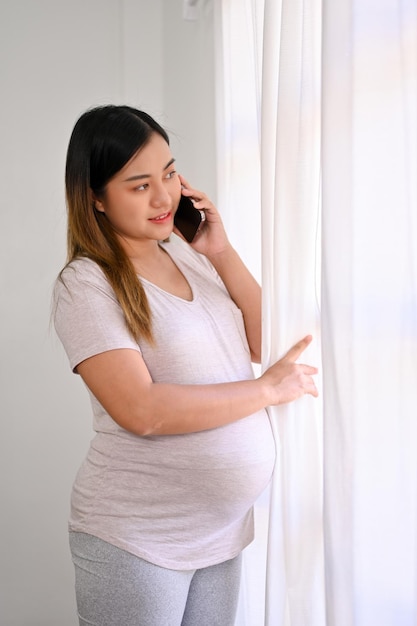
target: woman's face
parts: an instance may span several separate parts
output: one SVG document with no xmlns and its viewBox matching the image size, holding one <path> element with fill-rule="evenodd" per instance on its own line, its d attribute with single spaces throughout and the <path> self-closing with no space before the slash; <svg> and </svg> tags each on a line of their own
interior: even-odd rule
<svg viewBox="0 0 417 626">
<path fill-rule="evenodd" d="M 165 239 L 171 234 L 173 227 L 173 219 L 181 194 L 181 184 L 174 166 L 174 161 L 168 144 L 158 133 L 154 132 L 147 143 L 107 184 L 103 195 L 94 201 L 98 211 L 104 212 L 108 220 L 122 240 L 134 242 Z"/>
</svg>

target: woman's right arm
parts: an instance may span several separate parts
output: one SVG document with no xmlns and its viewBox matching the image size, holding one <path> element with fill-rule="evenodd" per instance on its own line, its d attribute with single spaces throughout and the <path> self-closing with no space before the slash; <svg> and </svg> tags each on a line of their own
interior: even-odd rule
<svg viewBox="0 0 417 626">
<path fill-rule="evenodd" d="M 154 383 L 140 353 L 131 349 L 117 349 L 104 352 L 86 359 L 77 365 L 77 371 L 93 394 L 109 414 L 122 428 L 141 436 L 181 434 L 206 430 L 232 423 L 268 406 L 288 403 L 306 394 L 317 397 L 318 393 L 312 377 L 318 371 L 315 367 L 295 363 L 312 340 L 310 335 L 299 342 L 281 359 L 255 380 L 203 385 L 186 385 Z"/>
</svg>

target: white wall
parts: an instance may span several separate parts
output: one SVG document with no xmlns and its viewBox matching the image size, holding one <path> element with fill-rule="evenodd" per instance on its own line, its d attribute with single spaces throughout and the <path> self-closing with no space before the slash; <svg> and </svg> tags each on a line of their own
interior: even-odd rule
<svg viewBox="0 0 417 626">
<path fill-rule="evenodd" d="M 171 131 L 173 149 L 182 171 L 194 184 L 215 195 L 215 170 L 212 17 L 208 1 L 203 4 L 204 21 L 183 22 L 181 0 L 24 0 L 0 3 L 0 74 L 1 96 L 0 131 L 0 227 L 1 349 L 0 526 L 0 626 L 76 626 L 73 574 L 67 543 L 67 521 L 70 489 L 74 476 L 92 435 L 87 395 L 80 380 L 70 373 L 64 353 L 49 325 L 50 287 L 65 258 L 65 214 L 63 181 L 65 153 L 70 131 L 79 114 L 92 105 L 111 102 L 133 104 L 150 112 Z"/>
</svg>

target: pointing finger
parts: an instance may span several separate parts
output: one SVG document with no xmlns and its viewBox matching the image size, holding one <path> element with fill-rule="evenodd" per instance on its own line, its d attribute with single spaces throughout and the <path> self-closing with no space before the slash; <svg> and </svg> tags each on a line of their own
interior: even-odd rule
<svg viewBox="0 0 417 626">
<path fill-rule="evenodd" d="M 313 336 L 309 335 L 304 338 L 295 344 L 285 355 L 281 360 L 285 362 L 295 362 L 305 350 L 312 341 L 312 337 Z"/>
</svg>

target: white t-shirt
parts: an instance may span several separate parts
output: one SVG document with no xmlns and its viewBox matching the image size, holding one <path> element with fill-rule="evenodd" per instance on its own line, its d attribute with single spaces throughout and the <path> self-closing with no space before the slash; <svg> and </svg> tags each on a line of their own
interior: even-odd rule
<svg viewBox="0 0 417 626">
<path fill-rule="evenodd" d="M 275 446 L 268 416 L 264 410 L 229 425 L 191 434 L 141 437 L 120 428 L 90 392 L 96 434 L 74 483 L 71 502 L 70 530 L 89 533 L 160 566 L 175 569 L 191 569 L 205 567 L 233 558 L 253 539 L 253 503 L 270 481 L 275 457 Z M 73 369 L 84 359 L 111 349 L 126 348 L 140 351 L 154 381 L 178 384 L 209 384 L 254 378 L 241 312 L 231 299 L 223 283 L 210 263 L 174 234 L 169 242 L 160 244 L 171 257 L 189 282 L 193 293 L 192 302 L 177 297 L 142 279 L 151 309 L 155 346 L 133 340 L 126 327 L 122 311 L 113 291 L 101 269 L 92 260 L 82 259 L 72 262 L 55 288 L 55 326 Z"/>
</svg>

